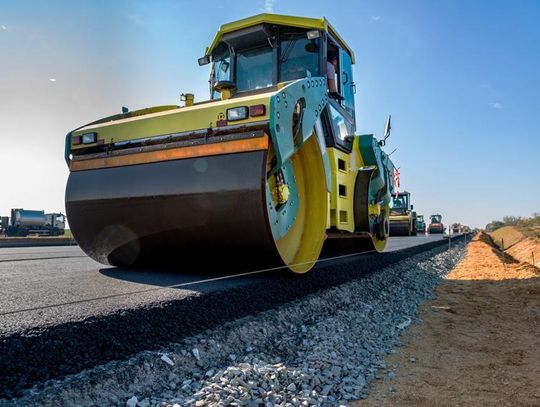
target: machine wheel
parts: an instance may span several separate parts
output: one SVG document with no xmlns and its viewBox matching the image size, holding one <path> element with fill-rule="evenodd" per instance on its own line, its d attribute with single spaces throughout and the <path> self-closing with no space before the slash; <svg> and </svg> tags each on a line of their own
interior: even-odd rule
<svg viewBox="0 0 540 407">
<path fill-rule="evenodd" d="M 389 212 L 390 210 L 389 205 L 382 207 L 379 215 L 375 218 L 370 217 L 369 212 L 370 190 L 370 185 L 373 171 L 359 171 L 356 180 L 354 194 L 354 208 L 355 228 L 356 232 L 366 232 L 370 234 L 370 238 L 365 238 L 369 250 L 374 250 L 381 252 L 386 246 L 388 237 L 390 233 Z"/>
<path fill-rule="evenodd" d="M 312 134 L 291 159 L 298 197 L 298 208 L 294 223 L 285 236 L 275 240 L 278 252 L 285 265 L 295 273 L 304 273 L 310 270 L 319 258 L 326 236 L 327 190 L 324 166 L 316 136 Z"/>
</svg>

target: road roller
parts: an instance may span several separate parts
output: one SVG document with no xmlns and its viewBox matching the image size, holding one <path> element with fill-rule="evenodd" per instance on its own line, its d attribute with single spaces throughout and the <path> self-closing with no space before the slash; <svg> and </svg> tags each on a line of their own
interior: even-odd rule
<svg viewBox="0 0 540 407">
<path fill-rule="evenodd" d="M 442 222 L 442 215 L 438 214 L 435 214 L 430 216 L 430 223 L 428 227 L 428 233 L 431 234 L 443 234 L 445 230 L 445 227 Z"/>
<path fill-rule="evenodd" d="M 390 236 L 413 236 L 417 234 L 417 215 L 414 209 L 414 205 L 411 204 L 410 192 L 404 191 L 403 192 L 399 192 L 393 195 L 392 205 L 389 218 L 390 222 Z"/>
<path fill-rule="evenodd" d="M 417 232 L 420 233 L 425 234 L 426 232 L 426 223 L 424 219 L 424 215 L 417 215 Z"/>
<path fill-rule="evenodd" d="M 354 53 L 325 18 L 309 18 L 269 14 L 260 14 L 221 26 L 197 64 L 210 66 L 210 98 L 199 102 L 192 94 L 183 94 L 183 103 L 122 112 L 90 123 L 67 133 L 65 157 L 70 171 L 65 198 L 68 221 L 74 237 L 84 252 L 99 262 L 125 268 L 171 265 L 178 270 L 197 271 L 199 266 L 218 264 L 238 271 L 240 267 L 255 269 L 275 267 L 302 274 L 311 269 L 325 248 L 351 247 L 357 250 L 383 251 L 388 240 L 390 204 L 392 199 L 394 166 L 382 148 L 391 132 L 388 125 L 380 141 L 371 134 L 356 135 L 353 73 Z"/>
</svg>

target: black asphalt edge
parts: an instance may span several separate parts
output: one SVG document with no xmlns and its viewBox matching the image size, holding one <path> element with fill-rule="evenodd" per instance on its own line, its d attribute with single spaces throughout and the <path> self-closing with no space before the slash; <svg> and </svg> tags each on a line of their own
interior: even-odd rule
<svg viewBox="0 0 540 407">
<path fill-rule="evenodd" d="M 71 238 L 48 238 L 15 238 L 11 239 L 7 238 L 0 238 L 0 248 L 10 248 L 33 247 L 39 247 L 62 246 L 76 246 L 77 244 L 75 240 Z"/>
<path fill-rule="evenodd" d="M 177 341 L 234 319 L 257 313 L 305 296 L 312 293 L 351 281 L 415 255 L 436 248 L 444 249 L 448 241 L 442 240 L 393 252 L 356 256 L 335 262 L 324 263 L 311 272 L 301 276 L 280 276 L 270 281 L 257 281 L 250 285 L 206 293 L 149 307 L 119 311 L 110 315 L 89 318 L 82 321 L 67 323 L 61 325 L 19 332 L 0 338 L 0 398 L 12 398 L 20 396 L 23 390 L 38 384 L 39 388 L 49 379 L 60 378 L 109 361 L 124 359 L 143 350 L 157 349 L 173 339 Z"/>
</svg>

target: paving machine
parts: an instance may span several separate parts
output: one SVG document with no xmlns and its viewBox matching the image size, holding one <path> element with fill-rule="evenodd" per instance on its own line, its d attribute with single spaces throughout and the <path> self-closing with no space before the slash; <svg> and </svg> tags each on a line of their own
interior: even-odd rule
<svg viewBox="0 0 540 407">
<path fill-rule="evenodd" d="M 443 224 L 442 223 L 442 215 L 438 214 L 434 215 L 430 215 L 430 223 L 428 227 L 428 233 L 431 234 L 440 234 L 444 233 L 445 228 Z"/>
<path fill-rule="evenodd" d="M 383 250 L 387 242 L 394 167 L 388 155 L 381 150 L 390 131 L 389 121 L 382 141 L 377 141 L 373 135 L 356 135 L 353 73 L 354 53 L 326 19 L 261 14 L 221 26 L 198 65 L 210 64 L 210 100 L 195 103 L 193 94 L 184 94 L 185 106 L 160 106 L 109 116 L 74 130 L 67 135 L 65 154 L 70 173 L 66 189 L 67 215 L 74 238 L 88 255 L 99 262 L 124 267 L 152 267 L 162 263 L 184 268 L 208 264 L 255 268 L 284 266 L 297 273 L 307 272 L 320 256 L 323 246 L 350 245 L 356 250 Z"/>
<path fill-rule="evenodd" d="M 420 233 L 425 234 L 426 232 L 426 223 L 424 219 L 424 215 L 417 215 L 416 224 L 417 232 Z"/>
<path fill-rule="evenodd" d="M 393 195 L 392 205 L 390 213 L 390 236 L 412 236 L 417 234 L 417 216 L 414 210 L 414 205 L 411 204 L 410 193 L 405 191 Z"/>
</svg>

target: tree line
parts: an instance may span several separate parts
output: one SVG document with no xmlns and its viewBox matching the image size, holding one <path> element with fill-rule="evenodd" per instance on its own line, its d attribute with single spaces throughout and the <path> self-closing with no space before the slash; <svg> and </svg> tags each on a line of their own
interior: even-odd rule
<svg viewBox="0 0 540 407">
<path fill-rule="evenodd" d="M 540 227 L 540 213 L 533 213 L 531 217 L 509 216 L 504 216 L 502 220 L 497 220 L 493 221 L 486 225 L 486 231 L 490 232 L 500 228 L 504 226 L 515 226 L 519 227 L 528 228 Z"/>
</svg>

